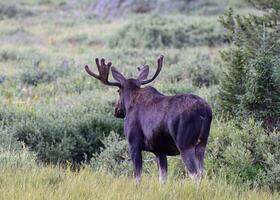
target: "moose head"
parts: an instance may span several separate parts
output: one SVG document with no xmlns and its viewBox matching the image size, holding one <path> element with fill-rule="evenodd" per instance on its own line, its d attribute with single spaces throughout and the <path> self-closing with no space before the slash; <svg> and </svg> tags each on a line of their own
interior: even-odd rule
<svg viewBox="0 0 280 200">
<path fill-rule="evenodd" d="M 104 84 L 118 87 L 119 97 L 115 107 L 115 116 L 118 118 L 124 118 L 124 132 L 129 144 L 129 149 L 134 168 L 134 176 L 137 184 L 140 182 L 142 167 L 142 151 L 148 151 L 155 154 L 157 163 L 160 171 L 159 176 L 161 182 L 165 182 L 167 175 L 167 155 L 172 156 L 180 153 L 183 161 L 190 176 L 196 179 L 202 177 L 204 156 L 206 146 L 209 134 L 212 117 L 212 112 L 210 107 L 204 99 L 192 94 L 180 94 L 173 96 L 166 96 L 157 91 L 156 89 L 150 86 L 140 87 L 151 82 L 159 75 L 163 65 L 163 55 L 157 59 L 157 70 L 152 78 L 147 79 L 149 72 L 149 66 L 145 64 L 142 68 L 138 68 L 139 72 L 137 79 L 130 78 L 126 78 L 113 66 L 111 62 L 105 63 L 105 59 L 95 60 L 100 75 L 98 75 L 92 72 L 88 66 L 84 66 L 87 73 L 99 80 Z M 110 82 L 108 79 L 110 68 L 115 82 Z"/>
<path fill-rule="evenodd" d="M 120 118 L 124 118 L 126 114 L 126 108 L 128 104 L 127 102 L 132 94 L 143 85 L 147 84 L 153 81 L 159 74 L 162 68 L 163 64 L 163 55 L 162 55 L 158 58 L 157 63 L 157 69 L 153 77 L 149 79 L 147 79 L 147 78 L 149 74 L 149 66 L 145 64 L 142 68 L 138 67 L 138 75 L 136 79 L 132 78 L 125 78 L 114 66 L 113 67 L 111 62 L 105 63 L 105 59 L 103 58 L 102 58 L 100 63 L 98 58 L 95 59 L 96 65 L 99 72 L 99 75 L 96 74 L 89 69 L 88 65 L 85 66 L 85 70 L 86 70 L 88 74 L 99 80 L 104 84 L 106 85 L 118 87 L 119 98 L 116 103 L 115 106 L 115 117 Z M 108 79 L 110 71 L 111 68 L 112 75 L 116 82 L 110 82 Z"/>
</svg>

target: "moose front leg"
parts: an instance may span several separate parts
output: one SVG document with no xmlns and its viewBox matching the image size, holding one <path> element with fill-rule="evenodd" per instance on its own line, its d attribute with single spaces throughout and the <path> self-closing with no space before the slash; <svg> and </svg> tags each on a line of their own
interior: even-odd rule
<svg viewBox="0 0 280 200">
<path fill-rule="evenodd" d="M 160 183 L 165 183 L 167 179 L 167 170 L 168 168 L 167 159 L 166 155 L 161 154 L 156 156 L 157 157 L 157 161 L 159 172 L 159 179 Z"/>
<path fill-rule="evenodd" d="M 130 149 L 130 153 L 133 164 L 134 172 L 135 183 L 138 184 L 139 184 L 141 180 L 142 164 L 142 156 L 141 149 L 139 147 L 135 147 L 131 146 Z"/>
</svg>

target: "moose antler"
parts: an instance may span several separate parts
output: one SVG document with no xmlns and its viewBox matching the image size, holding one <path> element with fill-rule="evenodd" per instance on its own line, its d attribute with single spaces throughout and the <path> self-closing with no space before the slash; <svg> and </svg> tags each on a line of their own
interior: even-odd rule
<svg viewBox="0 0 280 200">
<path fill-rule="evenodd" d="M 161 54 L 157 61 L 158 67 L 157 65 L 157 69 L 154 75 L 151 79 L 141 81 L 141 85 L 147 84 L 153 81 L 159 74 L 161 70 L 162 69 L 164 56 L 162 55 Z M 139 71 L 142 69 L 138 68 Z"/>
<path fill-rule="evenodd" d="M 85 70 L 86 70 L 88 74 L 101 81 L 103 84 L 113 86 L 121 87 L 121 84 L 117 82 L 109 82 L 108 80 L 110 69 L 110 68 L 112 64 L 113 63 L 109 62 L 106 65 L 105 63 L 105 59 L 103 58 L 101 59 L 101 63 L 100 65 L 99 60 L 97 57 L 95 60 L 97 68 L 99 72 L 99 75 L 96 74 L 89 69 L 88 65 L 85 66 Z"/>
</svg>

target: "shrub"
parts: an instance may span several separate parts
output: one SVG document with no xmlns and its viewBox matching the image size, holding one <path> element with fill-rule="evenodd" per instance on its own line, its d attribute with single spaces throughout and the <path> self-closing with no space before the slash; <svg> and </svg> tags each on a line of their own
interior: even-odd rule
<svg viewBox="0 0 280 200">
<path fill-rule="evenodd" d="M 218 175 L 225 176 L 229 182 L 233 182 L 237 184 L 248 184 L 252 186 L 267 186 L 273 189 L 279 190 L 280 183 L 279 178 L 280 155 L 279 151 L 280 133 L 275 131 L 269 134 L 262 128 L 262 124 L 258 123 L 251 119 L 240 122 L 235 120 L 233 120 L 226 122 L 222 120 L 218 120 L 213 124 L 208 146 L 206 162 L 206 168 L 209 176 L 216 176 Z"/>
<path fill-rule="evenodd" d="M 16 139 L 12 133 L 12 131 L 8 129 L 3 127 L 4 123 L 5 122 L 1 121 L 0 136 L 0 150 L 1 152 L 8 151 L 15 151 L 21 149 L 21 145 L 22 146 Z"/>
<path fill-rule="evenodd" d="M 206 100 L 211 107 L 214 114 L 215 115 L 221 116 L 221 113 L 219 111 L 219 106 L 217 98 L 218 90 L 219 85 L 214 85 L 207 88 L 208 87 L 202 87 L 194 93 Z"/>
<path fill-rule="evenodd" d="M 6 62 L 10 60 L 15 61 L 13 60 L 18 60 L 18 57 L 16 53 L 11 51 L 6 50 L 2 50 L 0 53 L 0 61 L 2 61 Z"/>
<path fill-rule="evenodd" d="M 279 56 L 276 52 L 280 50 L 280 43 L 275 40 L 280 37 L 278 29 L 278 24 L 280 17 L 279 12 L 275 12 L 279 9 L 279 1 L 274 1 L 278 3 L 267 2 L 266 0 L 260 0 L 254 3 L 256 7 L 265 12 L 263 16 L 234 16 L 231 9 L 220 20 L 222 24 L 228 31 L 228 38 L 233 43 L 232 47 L 222 53 L 222 57 L 225 62 L 226 69 L 223 81 L 222 80 L 219 95 L 220 103 L 224 111 L 234 116 L 239 116 L 241 115 L 245 117 L 252 116 L 259 120 L 263 120 L 265 125 L 271 128 L 279 126 L 280 108 L 280 84 L 277 72 L 280 67 L 279 60 Z M 270 10 L 269 13 L 265 11 Z"/>
<path fill-rule="evenodd" d="M 30 11 L 16 5 L 10 5 L 1 3 L 0 6 L 0 18 L 5 18 L 3 17 L 7 18 L 22 17 L 33 16 L 31 15 L 35 14 Z"/>
<path fill-rule="evenodd" d="M 133 172 L 133 167 L 128 148 L 128 142 L 118 134 L 114 132 L 111 132 L 110 135 L 102 140 L 102 146 L 99 153 L 94 154 L 91 160 L 90 164 L 91 168 L 95 171 L 99 170 L 103 170 L 115 176 L 132 176 Z M 146 152 L 142 152 L 143 160 L 143 172 L 150 174 L 158 174 L 158 170 L 156 168 L 155 156 L 153 154 Z"/>
<path fill-rule="evenodd" d="M 97 171 L 98 170 L 104 170 L 112 174 L 117 176 L 124 175 L 132 175 L 132 170 L 133 170 L 130 159 L 128 151 L 128 148 L 127 141 L 123 139 L 117 134 L 115 132 L 111 132 L 109 136 L 102 141 L 103 146 L 100 150 L 100 153 L 94 154 L 92 159 L 91 160 L 90 164 L 93 169 L 93 170 Z"/>
<path fill-rule="evenodd" d="M 28 108 L 24 107 L 16 107 L 16 109 L 6 108 L 1 111 L 1 118 L 8 122 L 7 126 L 11 127 L 12 134 L 19 140 L 24 142 L 31 150 L 37 153 L 39 159 L 47 162 L 51 162 L 55 163 L 68 161 L 73 162 L 80 162 L 91 158 L 92 154 L 98 151 L 101 145 L 101 140 L 104 136 L 108 135 L 111 130 L 118 132 L 122 131 L 122 125 L 116 121 L 107 107 L 101 106 L 99 101 L 94 102 L 91 97 L 90 99 L 80 100 L 78 105 L 64 107 L 59 103 L 52 106 L 48 106 L 44 109 L 44 105 L 38 105 L 38 107 Z"/>
<path fill-rule="evenodd" d="M 145 13 L 150 13 L 162 15 L 165 14 L 176 14 L 180 13 L 184 14 L 189 13 L 204 15 L 213 15 L 218 14 L 223 12 L 225 8 L 230 6 L 233 7 L 243 8 L 246 6 L 245 2 L 241 0 L 229 1 L 225 3 L 219 0 L 205 0 L 201 1 L 187 0 L 148 0 L 101 0 L 96 0 L 91 4 L 90 9 L 90 13 L 87 17 L 92 17 L 96 16 L 100 18 L 115 18 L 121 16 L 127 16 L 132 14 Z"/>
<path fill-rule="evenodd" d="M 222 44 L 224 41 L 221 28 L 211 21 L 207 20 L 203 20 L 199 22 L 190 22 L 188 18 L 182 17 L 163 17 L 151 16 L 141 18 L 136 22 L 134 21 L 123 28 L 114 36 L 110 39 L 109 45 L 112 47 L 119 47 L 121 46 L 139 48 L 161 48 L 166 47 L 181 48 L 191 46 L 207 45 L 209 46 Z"/>
<path fill-rule="evenodd" d="M 73 67 L 72 68 L 73 63 L 66 60 L 63 60 L 59 65 L 55 64 L 46 67 L 46 66 L 40 66 L 41 60 L 33 60 L 32 65 L 28 66 L 24 68 L 24 72 L 20 75 L 20 79 L 22 83 L 30 85 L 37 85 L 40 83 L 45 83 L 53 81 L 59 78 L 59 77 L 63 77 L 69 75 Z"/>
<path fill-rule="evenodd" d="M 187 68 L 189 78 L 191 79 L 193 85 L 196 86 L 200 87 L 205 86 L 207 87 L 213 84 L 218 84 L 219 78 L 219 70 L 216 70 L 210 60 L 209 56 L 207 55 L 198 54 L 194 60 L 191 63 L 189 68 Z"/>
<path fill-rule="evenodd" d="M 5 170 L 10 169 L 14 170 L 21 169 L 27 169 L 29 170 L 37 166 L 37 162 L 36 155 L 28 150 L 24 148 L 24 149 L 16 151 L 9 150 L 5 150 L 5 151 L 0 150 L 0 170 Z"/>
<path fill-rule="evenodd" d="M 1 170 L 10 169 L 29 169 L 35 166 L 36 166 L 36 155 L 33 153 L 29 152 L 29 151 L 23 144 L 16 140 L 14 136 L 12 131 L 8 129 L 4 129 L 1 125 L 0 132 L 0 168 Z M 3 126 L 3 121 L 2 124 Z"/>
</svg>

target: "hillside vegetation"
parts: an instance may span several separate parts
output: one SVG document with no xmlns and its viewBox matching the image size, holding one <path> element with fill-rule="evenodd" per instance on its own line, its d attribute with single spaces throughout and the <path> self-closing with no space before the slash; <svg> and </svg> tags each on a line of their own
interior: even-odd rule
<svg viewBox="0 0 280 200">
<path fill-rule="evenodd" d="M 148 10 L 132 10 L 127 13 L 113 15 L 113 17 L 97 16 L 95 6 L 101 1 L 27 0 L 15 0 L 0 3 L 0 169 L 0 199 L 172 199 L 279 199 L 280 181 L 280 164 L 279 125 L 276 117 L 279 112 L 273 107 L 269 108 L 276 113 L 270 116 L 263 105 L 261 109 L 263 115 L 259 115 L 254 106 L 256 102 L 261 104 L 263 95 L 271 92 L 258 93 L 256 100 L 254 91 L 264 91 L 254 87 L 254 82 L 265 83 L 253 69 L 255 63 L 259 63 L 260 69 L 266 69 L 266 60 L 271 67 L 271 76 L 276 83 L 280 78 L 279 55 L 275 53 L 278 47 L 270 48 L 269 56 L 260 56 L 255 60 L 253 54 L 245 54 L 248 49 L 254 53 L 259 53 L 258 49 L 244 43 L 239 46 L 243 55 L 251 55 L 244 65 L 251 71 L 245 71 L 248 82 L 243 88 L 247 89 L 246 96 L 221 93 L 222 89 L 239 92 L 238 87 L 233 87 L 240 76 L 224 75 L 234 70 L 243 59 L 224 59 L 238 55 L 235 40 L 250 38 L 246 33 L 238 30 L 225 25 L 230 16 L 234 19 L 234 13 L 222 15 L 231 5 L 237 14 L 247 17 L 248 13 L 261 16 L 266 10 L 259 11 L 260 7 L 241 1 L 206 0 L 194 5 L 187 1 L 176 0 L 176 5 L 182 9 L 174 15 L 173 11 L 160 12 L 155 8 Z M 156 163 L 152 154 L 144 153 L 144 181 L 136 188 L 132 179 L 132 168 L 123 131 L 123 121 L 115 118 L 113 114 L 117 93 L 116 89 L 104 85 L 86 74 L 84 67 L 88 63 L 96 72 L 94 59 L 103 57 L 109 61 L 128 77 L 135 77 L 139 66 L 149 64 L 152 75 L 156 69 L 156 58 L 161 54 L 165 55 L 164 66 L 160 75 L 151 85 L 167 96 L 182 93 L 195 93 L 208 101 L 213 110 L 214 118 L 206 154 L 205 179 L 200 183 L 192 182 L 186 177 L 180 157 L 169 157 L 169 181 L 164 185 L 158 184 Z M 168 5 L 172 1 L 156 1 Z M 263 35 L 256 32 L 255 39 Z M 256 116 L 274 117 L 265 119 Z M 224 15 L 224 24 L 221 19 Z"/>
</svg>

